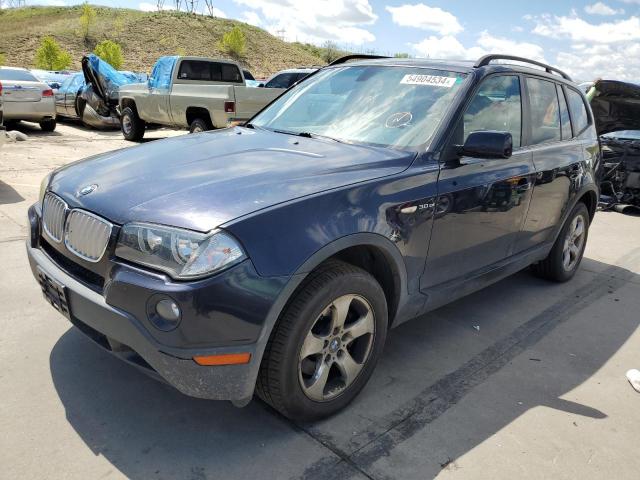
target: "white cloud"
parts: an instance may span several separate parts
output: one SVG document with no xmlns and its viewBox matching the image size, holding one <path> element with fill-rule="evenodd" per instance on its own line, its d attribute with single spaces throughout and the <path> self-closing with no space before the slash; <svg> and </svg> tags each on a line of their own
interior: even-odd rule
<svg viewBox="0 0 640 480">
<path fill-rule="evenodd" d="M 464 29 L 456 17 L 449 12 L 437 7 L 431 7 L 422 3 L 417 4 L 406 4 L 398 7 L 386 6 L 386 10 L 391 13 L 393 22 L 400 26 L 407 27 L 411 27 L 434 31 L 444 36 L 460 33 Z"/>
<path fill-rule="evenodd" d="M 494 36 L 484 30 L 479 36 L 474 46 L 466 47 L 457 39 L 451 35 L 441 37 L 431 36 L 416 44 L 411 45 L 419 56 L 432 58 L 449 59 L 458 59 L 475 60 L 484 55 L 490 53 L 499 53 L 517 55 L 537 60 L 544 61 L 544 52 L 541 46 L 532 43 L 524 42 L 517 42 L 506 38 Z"/>
<path fill-rule="evenodd" d="M 558 66 L 566 71 L 577 81 L 588 81 L 600 78 L 637 82 L 640 77 L 640 61 L 636 60 L 640 58 L 640 44 L 633 42 L 623 45 L 600 45 L 592 46 L 580 45 L 571 52 L 562 52 L 558 54 L 556 61 Z"/>
<path fill-rule="evenodd" d="M 545 15 L 533 18 L 536 24 L 532 32 L 539 35 L 552 38 L 567 38 L 575 42 L 611 43 L 626 42 L 636 40 L 640 40 L 640 18 L 633 16 L 621 20 L 596 24 L 590 23 L 577 16 L 556 16 Z"/>
<path fill-rule="evenodd" d="M 585 6 L 585 10 L 587 14 L 595 15 L 610 16 L 624 13 L 624 9 L 615 9 L 606 4 L 602 2 L 597 2 L 590 5 Z"/>
<path fill-rule="evenodd" d="M 206 6 L 202 6 L 202 9 L 200 13 L 204 15 L 211 16 L 211 15 L 220 18 L 227 18 L 227 15 L 221 10 L 215 7 L 207 8 Z"/>
<path fill-rule="evenodd" d="M 158 10 L 156 4 L 154 3 L 146 2 L 142 2 L 138 4 L 138 9 L 146 12 L 154 12 Z M 164 5 L 163 10 L 175 10 L 175 8 L 170 5 Z"/>
<path fill-rule="evenodd" d="M 309 1 L 287 0 L 233 0 L 238 4 L 248 7 L 253 10 L 260 12 L 262 20 L 261 26 L 274 34 L 283 34 L 286 40 L 309 42 L 318 44 L 328 40 L 334 41 L 340 44 L 351 44 L 358 45 L 375 40 L 375 36 L 365 27 L 374 23 L 378 18 L 368 0 L 321 0 Z"/>
<path fill-rule="evenodd" d="M 259 15 L 254 11 L 246 11 L 241 14 L 241 18 L 240 19 L 246 23 L 256 26 L 261 26 L 262 22 L 262 21 Z"/>
</svg>

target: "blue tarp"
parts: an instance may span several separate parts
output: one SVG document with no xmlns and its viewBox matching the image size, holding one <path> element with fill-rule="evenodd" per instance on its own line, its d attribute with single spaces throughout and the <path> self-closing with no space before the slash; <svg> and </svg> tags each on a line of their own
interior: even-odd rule
<svg viewBox="0 0 640 480">
<path fill-rule="evenodd" d="M 177 56 L 165 56 L 159 58 L 153 68 L 149 81 L 149 87 L 157 89 L 169 89 L 170 87 L 173 70 L 178 58 Z"/>
<path fill-rule="evenodd" d="M 129 76 L 127 76 L 116 70 L 109 64 L 94 54 L 90 54 L 86 56 L 89 65 L 101 83 L 107 97 L 107 98 L 111 98 L 117 95 L 117 91 L 120 86 L 138 82 L 137 78 Z"/>
</svg>

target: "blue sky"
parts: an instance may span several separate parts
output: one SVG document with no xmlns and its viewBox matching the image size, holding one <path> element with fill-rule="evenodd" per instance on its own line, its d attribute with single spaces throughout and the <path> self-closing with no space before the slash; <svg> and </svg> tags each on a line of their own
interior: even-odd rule
<svg viewBox="0 0 640 480">
<path fill-rule="evenodd" d="M 353 50 L 375 50 L 379 53 L 406 52 L 414 56 L 428 56 L 434 58 L 475 58 L 487 52 L 518 54 L 547 61 L 567 70 L 579 80 L 589 80 L 600 76 L 640 82 L 640 0 L 570 1 L 539 0 L 535 2 L 483 0 L 439 1 L 382 0 L 219 0 L 213 2 L 216 15 L 242 20 L 259 26 L 290 41 L 297 40 L 320 44 L 329 39 Z M 95 0 L 90 3 L 142 9 L 155 9 L 155 0 Z M 26 4 L 76 4 L 78 0 L 28 0 Z M 197 0 L 200 12 L 206 9 L 205 0 Z M 165 8 L 174 5 L 175 0 L 165 0 Z"/>
</svg>

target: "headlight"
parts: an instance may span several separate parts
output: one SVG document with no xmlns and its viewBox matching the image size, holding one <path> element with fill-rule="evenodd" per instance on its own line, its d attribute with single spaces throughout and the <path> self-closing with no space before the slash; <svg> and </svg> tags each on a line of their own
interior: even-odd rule
<svg viewBox="0 0 640 480">
<path fill-rule="evenodd" d="M 39 202 L 41 205 L 50 182 L 51 177 L 51 173 L 48 173 L 42 180 L 40 185 L 39 196 Z"/>
<path fill-rule="evenodd" d="M 165 272 L 175 279 L 190 279 L 202 277 L 230 266 L 247 258 L 238 242 L 231 235 L 219 230 L 206 234 L 175 228 L 157 225 L 137 223 L 125 224 L 120 233 L 116 250 L 116 256 L 134 263 L 151 267 Z"/>
</svg>

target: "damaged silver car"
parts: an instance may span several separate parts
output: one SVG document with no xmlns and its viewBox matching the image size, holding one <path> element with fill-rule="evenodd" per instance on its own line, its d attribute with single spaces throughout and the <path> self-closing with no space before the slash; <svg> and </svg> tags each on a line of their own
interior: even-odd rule
<svg viewBox="0 0 640 480">
<path fill-rule="evenodd" d="M 140 78 L 135 74 L 130 74 L 126 72 L 119 72 L 108 63 L 93 54 L 82 57 L 82 69 L 84 77 L 84 84 L 79 90 L 73 102 L 75 112 L 84 124 L 96 128 L 120 128 L 120 120 L 116 108 L 118 104 L 118 91 L 121 86 L 140 82 Z"/>
<path fill-rule="evenodd" d="M 611 80 L 598 80 L 588 87 L 587 96 L 591 105 L 602 148 L 602 163 L 600 171 L 600 203 L 603 209 L 613 209 L 621 212 L 631 208 L 640 209 L 640 85 Z"/>
</svg>

